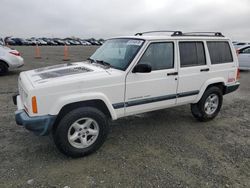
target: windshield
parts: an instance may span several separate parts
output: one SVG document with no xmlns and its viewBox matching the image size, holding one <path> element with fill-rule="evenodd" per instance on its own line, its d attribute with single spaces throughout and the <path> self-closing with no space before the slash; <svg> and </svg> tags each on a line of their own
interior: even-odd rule
<svg viewBox="0 0 250 188">
<path fill-rule="evenodd" d="M 145 41 L 138 39 L 111 39 L 109 40 L 108 40 L 98 49 L 96 51 L 90 58 L 96 61 L 100 61 L 108 63 L 111 67 L 122 70 L 125 70 L 129 65 Z"/>
</svg>

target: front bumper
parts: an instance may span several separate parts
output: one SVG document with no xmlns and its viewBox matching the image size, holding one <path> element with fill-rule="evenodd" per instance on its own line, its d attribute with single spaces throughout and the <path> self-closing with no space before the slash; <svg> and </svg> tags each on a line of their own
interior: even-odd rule
<svg viewBox="0 0 250 188">
<path fill-rule="evenodd" d="M 44 136 L 44 135 L 48 135 L 51 131 L 53 126 L 56 119 L 56 116 L 50 115 L 39 116 L 31 117 L 28 115 L 24 109 L 20 109 L 15 112 L 15 116 L 16 124 L 17 124 L 24 127 L 28 130 L 33 132 L 37 135 Z M 14 104 L 18 104 L 19 102 L 17 98 L 18 95 L 14 95 L 16 96 L 13 96 L 13 100 Z"/>
</svg>

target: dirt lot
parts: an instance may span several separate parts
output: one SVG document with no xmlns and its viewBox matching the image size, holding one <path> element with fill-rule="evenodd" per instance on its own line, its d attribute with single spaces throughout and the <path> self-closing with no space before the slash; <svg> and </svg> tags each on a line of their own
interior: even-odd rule
<svg viewBox="0 0 250 188">
<path fill-rule="evenodd" d="M 101 149 L 97 152 L 87 157 L 79 159 L 68 158 L 58 152 L 50 137 L 38 137 L 15 124 L 14 115 L 15 108 L 10 97 L 17 91 L 17 78 L 20 71 L 13 71 L 8 75 L 0 77 L 0 183 L 0 187 L 63 187 L 68 186 L 72 188 L 79 187 L 250 187 L 250 72 L 241 72 L 241 86 L 238 91 L 224 97 L 224 104 L 220 114 L 215 120 L 205 123 L 197 122 L 191 115 L 189 105 L 153 112 L 121 119 L 111 123 L 111 131 L 107 140 Z M 43 58 L 38 60 L 34 59 L 34 47 L 17 47 L 25 59 L 25 66 L 20 69 L 21 71 L 54 64 L 62 63 L 63 47 L 42 47 L 41 52 Z M 80 61 L 86 59 L 94 51 L 96 47 L 70 47 L 70 55 L 71 61 Z"/>
</svg>

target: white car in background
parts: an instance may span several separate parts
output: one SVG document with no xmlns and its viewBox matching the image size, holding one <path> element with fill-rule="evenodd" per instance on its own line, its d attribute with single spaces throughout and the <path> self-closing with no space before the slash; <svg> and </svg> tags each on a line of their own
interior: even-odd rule
<svg viewBox="0 0 250 188">
<path fill-rule="evenodd" d="M 234 42 L 233 44 L 236 50 L 237 49 L 238 49 L 247 45 L 250 45 L 250 43 L 244 42 Z"/>
<path fill-rule="evenodd" d="M 18 51 L 5 46 L 0 45 L 0 74 L 6 73 L 9 71 L 7 70 L 12 70 L 20 67 L 24 65 L 24 61 L 19 52 Z"/>
<path fill-rule="evenodd" d="M 238 54 L 239 68 L 241 70 L 250 70 L 250 45 L 246 45 L 237 49 Z"/>
</svg>

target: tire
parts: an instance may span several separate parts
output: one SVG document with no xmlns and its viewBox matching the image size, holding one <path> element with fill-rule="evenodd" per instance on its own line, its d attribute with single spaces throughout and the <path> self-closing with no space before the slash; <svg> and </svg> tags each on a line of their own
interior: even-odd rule
<svg viewBox="0 0 250 188">
<path fill-rule="evenodd" d="M 55 144 L 59 150 L 64 154 L 73 158 L 82 157 L 92 153 L 101 147 L 104 142 L 105 141 L 109 131 L 109 127 L 107 118 L 101 111 L 95 108 L 91 107 L 82 107 L 73 110 L 66 114 L 60 121 L 54 133 L 53 132 L 53 137 Z"/>
<path fill-rule="evenodd" d="M 211 86 L 213 87 L 209 87 L 204 93 L 202 97 L 199 102 L 195 104 L 191 104 L 191 111 L 194 117 L 199 121 L 205 122 L 213 119 L 217 116 L 221 108 L 223 100 L 223 97 L 221 89 L 215 86 Z"/>
<path fill-rule="evenodd" d="M 8 66 L 2 61 L 0 61 L 0 75 L 3 74 L 7 73 L 8 71 Z"/>
</svg>

